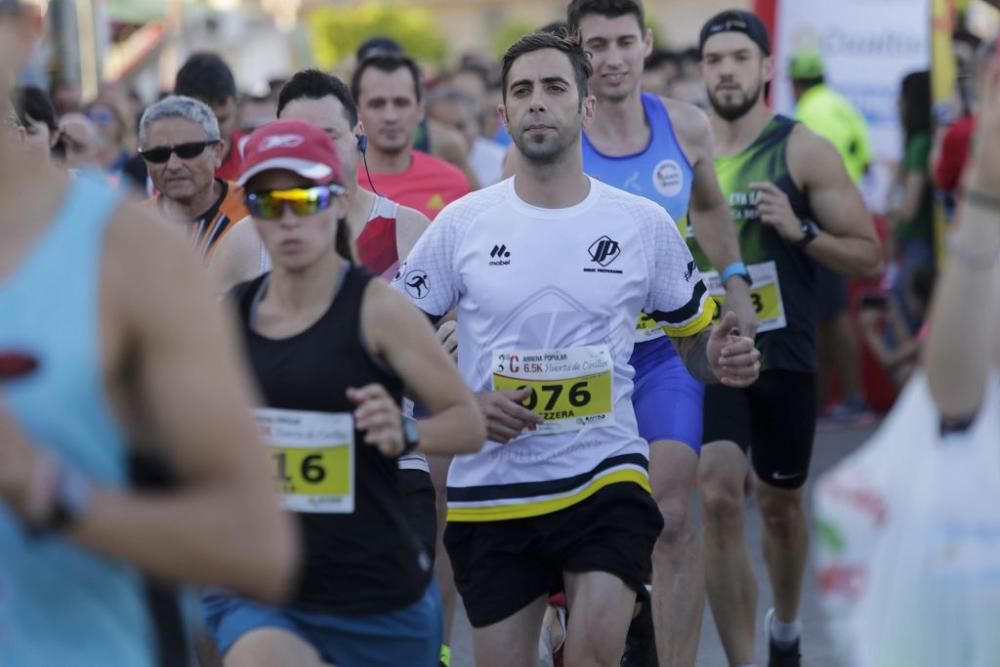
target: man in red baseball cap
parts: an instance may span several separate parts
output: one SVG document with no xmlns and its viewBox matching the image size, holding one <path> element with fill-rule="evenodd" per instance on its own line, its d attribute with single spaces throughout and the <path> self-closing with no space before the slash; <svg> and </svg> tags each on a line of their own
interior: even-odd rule
<svg viewBox="0 0 1000 667">
<path fill-rule="evenodd" d="M 399 456 L 415 451 L 446 455 L 471 453 L 486 440 L 485 426 L 475 399 L 439 344 L 427 319 L 400 294 L 352 261 L 341 168 L 332 138 L 306 121 L 279 120 L 256 131 L 246 145 L 241 183 L 255 228 L 272 260 L 273 270 L 236 287 L 232 293 L 251 367 L 264 400 L 255 415 L 273 460 L 276 488 L 284 508 L 299 518 L 305 545 L 305 566 L 290 606 L 266 606 L 217 590 L 204 598 L 205 624 L 227 664 L 309 666 L 436 665 L 439 655 L 442 627 L 441 599 L 433 580 L 432 558 L 407 521 L 397 465 Z M 427 410 L 428 418 L 403 421 L 400 408 L 404 385 Z"/>
</svg>

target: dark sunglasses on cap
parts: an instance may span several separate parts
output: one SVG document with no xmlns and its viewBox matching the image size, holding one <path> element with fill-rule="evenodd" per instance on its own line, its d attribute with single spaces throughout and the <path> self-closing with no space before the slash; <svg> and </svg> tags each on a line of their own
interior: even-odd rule
<svg viewBox="0 0 1000 667">
<path fill-rule="evenodd" d="M 311 215 L 329 208 L 338 196 L 344 193 L 344 187 L 335 184 L 304 188 L 249 192 L 245 195 L 245 203 L 251 215 L 256 218 L 266 220 L 275 220 L 282 216 L 286 206 L 297 216 Z"/>
<path fill-rule="evenodd" d="M 170 146 L 158 147 L 147 149 L 141 149 L 139 152 L 143 159 L 150 163 L 159 164 L 166 163 L 173 152 L 182 160 L 187 160 L 195 158 L 201 155 L 207 147 L 220 143 L 220 140 L 206 140 L 208 141 L 190 142 Z"/>
</svg>

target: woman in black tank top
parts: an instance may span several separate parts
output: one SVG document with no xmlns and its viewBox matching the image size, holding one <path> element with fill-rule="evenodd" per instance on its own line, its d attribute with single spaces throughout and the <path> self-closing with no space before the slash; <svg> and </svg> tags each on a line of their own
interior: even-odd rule
<svg viewBox="0 0 1000 667">
<path fill-rule="evenodd" d="M 271 448 L 276 488 L 284 507 L 298 516 L 304 538 L 304 564 L 294 598 L 286 608 L 272 608 L 220 593 L 205 597 L 206 622 L 227 665 L 437 665 L 442 616 L 430 558 L 405 521 L 395 459 L 412 450 L 443 454 L 474 452 L 486 439 L 485 429 L 476 402 L 439 345 L 426 318 L 391 288 L 351 262 L 339 168 L 333 142 L 322 130 L 302 121 L 278 121 L 254 133 L 246 146 L 243 178 L 247 203 L 257 230 L 273 261 L 273 271 L 238 287 L 233 292 L 251 365 L 262 394 L 262 407 L 255 411 L 263 438 Z M 399 411 L 404 385 L 432 416 L 404 425 Z"/>
</svg>

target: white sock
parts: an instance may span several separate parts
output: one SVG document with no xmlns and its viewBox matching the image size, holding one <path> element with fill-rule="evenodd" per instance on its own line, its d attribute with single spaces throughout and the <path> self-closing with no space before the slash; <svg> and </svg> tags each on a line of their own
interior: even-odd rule
<svg viewBox="0 0 1000 667">
<path fill-rule="evenodd" d="M 801 634 L 801 623 L 798 619 L 790 623 L 785 623 L 779 620 L 775 615 L 771 619 L 770 636 L 777 644 L 791 644 L 798 640 Z"/>
</svg>

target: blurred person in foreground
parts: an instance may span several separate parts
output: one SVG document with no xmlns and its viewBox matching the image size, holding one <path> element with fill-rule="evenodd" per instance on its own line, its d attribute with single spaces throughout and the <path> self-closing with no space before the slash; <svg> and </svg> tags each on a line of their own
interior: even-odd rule
<svg viewBox="0 0 1000 667">
<path fill-rule="evenodd" d="M 831 424 L 857 424 L 873 420 L 863 394 L 858 338 L 848 311 L 848 281 L 819 263 L 816 267 L 817 341 L 819 356 L 819 399 L 821 408 L 825 408 L 820 418 Z M 827 84 L 824 64 L 820 53 L 812 48 L 794 53 L 789 64 L 789 73 L 796 102 L 795 118 L 812 131 L 831 142 L 840 155 L 852 181 L 859 185 L 873 158 L 867 123 L 851 103 Z M 840 377 L 839 401 L 833 404 L 830 399 L 834 377 Z"/>
<path fill-rule="evenodd" d="M 162 217 L 167 220 L 180 222 L 207 263 L 216 245 L 236 226 L 249 216 L 238 185 L 215 176 L 223 155 L 223 144 L 216 118 L 209 107 L 198 100 L 181 96 L 170 96 L 149 107 L 140 121 L 140 154 L 147 164 L 150 176 L 158 192 L 157 196 L 151 200 Z"/>
<path fill-rule="evenodd" d="M 364 59 L 355 70 L 351 83 L 351 93 L 358 106 L 358 113 L 367 135 L 367 146 L 361 157 L 366 157 L 365 168 L 357 177 L 361 186 L 421 212 L 432 220 L 446 205 L 471 191 L 470 182 L 457 166 L 414 148 L 413 137 L 424 116 L 424 102 L 419 68 L 410 57 L 397 53 L 377 51 Z"/>
<path fill-rule="evenodd" d="M 45 161 L 25 160 L 10 118 L 0 133 L 0 313 L 0 385 L 0 665 L 100 665 L 104 667 L 142 667 L 187 665 L 182 611 L 169 582 L 219 585 L 262 600 L 281 602 L 290 591 L 296 570 L 296 543 L 292 524 L 278 509 L 265 455 L 249 413 L 251 394 L 247 371 L 236 354 L 237 340 L 211 297 L 198 264 L 183 237 L 88 173 L 72 179 Z M 0 0 L 0 83 L 5 95 L 41 36 L 42 16 L 12 0 Z"/>
<path fill-rule="evenodd" d="M 1000 409 L 997 405 L 987 406 L 983 404 L 988 383 L 995 380 L 1000 363 L 1000 86 L 998 82 L 998 65 L 995 61 L 990 67 L 981 92 L 981 104 L 975 145 L 961 197 L 961 224 L 951 237 L 949 245 L 950 257 L 940 279 L 932 305 L 925 359 L 925 366 L 932 395 L 941 414 L 945 430 L 955 431 L 969 428 L 980 411 Z"/>
</svg>

